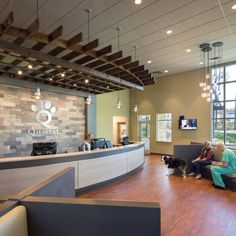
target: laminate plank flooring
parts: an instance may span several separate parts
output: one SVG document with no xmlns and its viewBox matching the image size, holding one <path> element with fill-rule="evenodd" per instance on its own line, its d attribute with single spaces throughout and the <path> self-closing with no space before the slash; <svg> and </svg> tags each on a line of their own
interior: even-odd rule
<svg viewBox="0 0 236 236">
<path fill-rule="evenodd" d="M 205 179 L 196 180 L 192 177 L 183 178 L 179 176 L 168 176 L 167 168 L 161 161 L 160 156 L 154 155 L 146 156 L 145 164 L 142 169 L 138 171 L 133 175 L 123 180 L 105 186 L 77 197 L 81 198 L 98 199 L 121 200 L 141 201 L 148 202 L 159 201 L 161 208 L 161 228 L 162 236 L 236 236 L 236 192 L 220 190 L 212 187 L 212 181 Z"/>
</svg>

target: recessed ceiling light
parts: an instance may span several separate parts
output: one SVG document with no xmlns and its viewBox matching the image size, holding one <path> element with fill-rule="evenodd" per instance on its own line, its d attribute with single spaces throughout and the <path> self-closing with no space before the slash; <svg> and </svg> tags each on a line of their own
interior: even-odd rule
<svg viewBox="0 0 236 236">
<path fill-rule="evenodd" d="M 24 73 L 20 70 L 18 70 L 17 73 L 18 75 L 22 75 Z"/>
<path fill-rule="evenodd" d="M 187 49 L 186 51 L 187 53 L 191 52 L 191 49 Z"/>
<path fill-rule="evenodd" d="M 232 7 L 233 10 L 236 10 L 236 5 L 235 3 Z"/>
<path fill-rule="evenodd" d="M 87 79 L 85 79 L 85 83 L 89 83 L 89 80 Z"/>
<path fill-rule="evenodd" d="M 201 65 L 203 65 L 203 62 L 198 63 Z"/>
<path fill-rule="evenodd" d="M 170 71 L 166 70 L 163 72 L 167 73 Z"/>
<path fill-rule="evenodd" d="M 172 30 L 168 30 L 167 29 L 166 34 L 172 34 L 174 32 Z"/>
<path fill-rule="evenodd" d="M 150 64 L 153 62 L 150 60 L 148 60 L 147 63 Z"/>
<path fill-rule="evenodd" d="M 135 2 L 134 0 L 135 4 L 139 5 L 140 4 L 142 3 L 142 0 L 135 0 Z"/>
<path fill-rule="evenodd" d="M 28 66 L 28 69 L 32 69 L 33 67 L 30 63 Z"/>
</svg>

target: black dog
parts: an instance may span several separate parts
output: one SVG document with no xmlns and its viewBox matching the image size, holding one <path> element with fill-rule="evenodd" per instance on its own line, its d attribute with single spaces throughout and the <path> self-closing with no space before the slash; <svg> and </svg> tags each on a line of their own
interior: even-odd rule
<svg viewBox="0 0 236 236">
<path fill-rule="evenodd" d="M 167 165 L 169 173 L 169 174 L 173 174 L 175 169 L 179 169 L 181 172 L 183 177 L 186 178 L 186 172 L 187 164 L 185 160 L 175 159 L 171 157 L 167 156 L 162 156 L 162 161 L 164 161 L 165 165 Z"/>
</svg>

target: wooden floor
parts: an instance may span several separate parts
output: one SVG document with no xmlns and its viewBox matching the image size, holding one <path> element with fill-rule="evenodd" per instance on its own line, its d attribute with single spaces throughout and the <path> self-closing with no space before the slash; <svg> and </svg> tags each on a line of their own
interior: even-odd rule
<svg viewBox="0 0 236 236">
<path fill-rule="evenodd" d="M 146 157 L 146 161 L 144 167 L 133 175 L 123 180 L 106 186 L 89 193 L 79 196 L 80 198 L 101 199 L 129 200 L 136 201 L 143 201 L 147 202 L 158 201 L 161 207 L 161 225 L 162 236 L 231 236 L 236 236 L 236 192 L 219 190 L 212 187 L 211 181 L 205 179 L 197 180 L 192 177 L 183 178 L 176 176 L 167 176 L 167 171 L 166 167 L 157 155 L 151 155 Z"/>
</svg>

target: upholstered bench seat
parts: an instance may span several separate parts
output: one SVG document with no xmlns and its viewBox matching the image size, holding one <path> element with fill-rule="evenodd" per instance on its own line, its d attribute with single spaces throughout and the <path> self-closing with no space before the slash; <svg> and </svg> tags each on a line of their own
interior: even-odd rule
<svg viewBox="0 0 236 236">
<path fill-rule="evenodd" d="M 17 206 L 2 216 L 0 218 L 0 236 L 28 236 L 27 217 L 26 208 L 23 206 Z"/>
<path fill-rule="evenodd" d="M 233 191 L 236 191 L 236 173 L 230 173 L 226 175 L 222 175 L 222 178 L 225 184 L 226 188 L 227 188 Z M 204 178 L 212 179 L 212 177 L 210 169 L 211 166 L 209 165 L 207 166 L 201 167 L 201 173 Z"/>
</svg>

